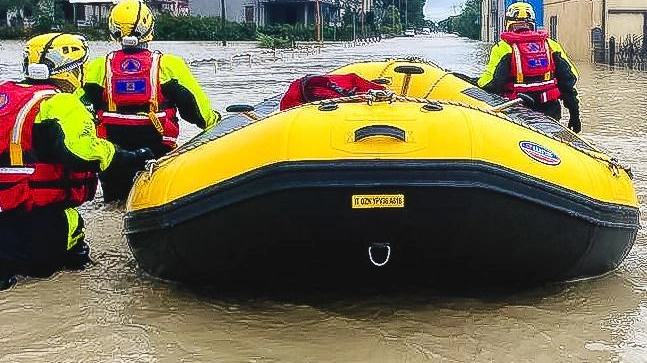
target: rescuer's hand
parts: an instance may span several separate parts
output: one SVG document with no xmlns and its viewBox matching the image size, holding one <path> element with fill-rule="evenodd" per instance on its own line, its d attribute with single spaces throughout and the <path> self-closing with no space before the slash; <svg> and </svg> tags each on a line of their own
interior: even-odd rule
<svg viewBox="0 0 647 363">
<path fill-rule="evenodd" d="M 578 133 L 581 131 L 581 122 L 579 117 L 575 117 L 571 116 L 568 123 L 568 128 L 572 130 L 573 132 Z"/>
<path fill-rule="evenodd" d="M 138 169 L 143 169 L 146 163 L 146 161 L 150 160 L 155 159 L 155 157 L 151 149 L 147 148 L 141 148 L 136 150 L 128 152 L 129 154 L 129 161 L 130 165 Z"/>
</svg>

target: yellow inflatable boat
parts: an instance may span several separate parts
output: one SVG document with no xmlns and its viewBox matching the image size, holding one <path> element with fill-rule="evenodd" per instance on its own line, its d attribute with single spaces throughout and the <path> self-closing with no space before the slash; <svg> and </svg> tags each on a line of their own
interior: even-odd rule
<svg viewBox="0 0 647 363">
<path fill-rule="evenodd" d="M 280 95 L 222 120 L 214 129 L 208 129 L 140 174 L 130 195 L 125 218 L 125 232 L 132 251 L 141 268 L 156 277 L 193 283 L 223 284 L 304 281 L 308 284 L 324 281 L 369 283 L 496 284 L 530 284 L 588 278 L 615 270 L 632 247 L 639 225 L 638 205 L 629 169 L 553 120 L 486 93 L 429 63 L 412 59 L 351 64 L 331 73 L 354 73 L 387 87 L 383 90 L 309 103 L 278 112 Z"/>
</svg>

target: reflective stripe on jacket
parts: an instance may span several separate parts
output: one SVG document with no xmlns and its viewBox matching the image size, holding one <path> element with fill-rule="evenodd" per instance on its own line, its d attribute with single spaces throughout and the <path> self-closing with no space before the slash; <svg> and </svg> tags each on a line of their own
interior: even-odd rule
<svg viewBox="0 0 647 363">
<path fill-rule="evenodd" d="M 0 212 L 20 208 L 28 211 L 34 207 L 43 207 L 55 205 L 66 208 L 80 205 L 94 196 L 97 183 L 96 173 L 74 171 L 60 163 L 52 163 L 41 161 L 34 150 L 33 131 L 36 120 L 40 118 L 41 110 L 46 101 L 54 98 L 59 94 L 56 88 L 50 85 L 23 85 L 12 82 L 5 82 L 0 85 L 0 100 Z M 66 107 L 75 106 L 67 104 Z"/>
</svg>

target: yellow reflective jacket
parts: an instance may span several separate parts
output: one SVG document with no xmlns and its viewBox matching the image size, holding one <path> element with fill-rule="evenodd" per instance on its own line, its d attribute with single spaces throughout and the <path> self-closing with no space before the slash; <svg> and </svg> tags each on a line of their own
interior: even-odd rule
<svg viewBox="0 0 647 363">
<path fill-rule="evenodd" d="M 106 170 L 112 162 L 116 151 L 115 147 L 110 141 L 97 137 L 93 115 L 87 110 L 85 106 L 74 94 L 66 93 L 58 93 L 40 103 L 40 109 L 35 118 L 33 129 L 33 140 L 34 148 L 38 153 L 39 158 L 49 161 L 61 163 L 73 169 L 99 172 Z"/>
</svg>

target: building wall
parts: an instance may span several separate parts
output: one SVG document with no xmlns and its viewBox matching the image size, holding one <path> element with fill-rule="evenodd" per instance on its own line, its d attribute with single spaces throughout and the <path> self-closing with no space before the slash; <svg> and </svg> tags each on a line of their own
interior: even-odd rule
<svg viewBox="0 0 647 363">
<path fill-rule="evenodd" d="M 243 0 L 225 0 L 225 16 L 228 21 L 237 22 L 245 22 L 245 6 L 254 6 L 254 13 L 258 15 L 258 8 L 259 2 L 257 1 Z M 190 14 L 194 16 L 206 16 L 217 17 L 221 16 L 221 0 L 189 0 Z"/>
<path fill-rule="evenodd" d="M 602 15 L 601 6 L 595 6 L 603 0 L 545 0 L 544 5 L 544 29 L 551 32 L 551 21 L 554 25 L 555 18 L 551 19 L 552 17 L 556 17 L 556 34 L 551 34 L 564 48 L 566 52 L 571 58 L 581 60 L 586 60 L 590 59 L 592 46 L 591 39 L 591 28 L 602 25 Z"/>
<path fill-rule="evenodd" d="M 609 14 L 607 24 L 608 33 L 607 34 L 608 37 L 614 36 L 616 39 L 623 38 L 630 34 L 633 35 L 643 35 L 643 22 L 644 18 L 643 14 L 637 13 L 624 13 L 622 14 Z"/>
<path fill-rule="evenodd" d="M 504 0 L 482 0 L 481 5 L 481 40 L 492 43 L 498 41 L 499 35 L 503 28 L 503 22 L 505 9 Z"/>
<path fill-rule="evenodd" d="M 606 41 L 613 35 L 616 39 L 625 37 L 630 34 L 639 35 L 644 35 L 644 30 L 647 26 L 644 15 L 647 11 L 647 0 L 606 0 L 606 14 L 604 14 L 604 0 L 545 0 L 545 8 L 544 20 L 547 31 L 551 16 L 557 16 L 557 40 L 564 46 L 571 57 L 577 59 L 591 59 L 591 30 L 596 27 L 603 28 Z"/>
<path fill-rule="evenodd" d="M 641 10 L 647 10 L 647 0 L 607 0 L 607 6 L 610 10 L 615 9 L 621 9 L 628 10 L 626 9 Z"/>
</svg>

